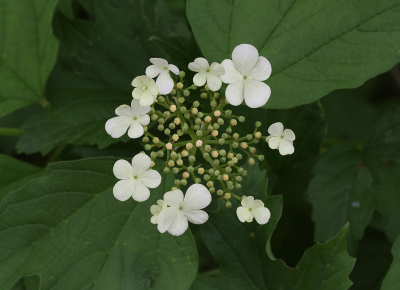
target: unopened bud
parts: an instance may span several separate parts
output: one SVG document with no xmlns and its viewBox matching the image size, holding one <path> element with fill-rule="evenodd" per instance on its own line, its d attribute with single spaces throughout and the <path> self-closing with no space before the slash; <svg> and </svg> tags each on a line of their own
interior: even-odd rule
<svg viewBox="0 0 400 290">
<path fill-rule="evenodd" d="M 236 153 L 236 157 L 239 161 L 240 160 L 243 158 L 242 154 L 238 153 L 237 155 Z"/>
<path fill-rule="evenodd" d="M 215 101 L 211 101 L 210 104 L 211 107 L 216 107 L 217 106 L 217 102 Z"/>
<path fill-rule="evenodd" d="M 200 175 L 204 174 L 204 168 L 201 168 L 201 166 L 198 170 L 198 174 L 202 174 Z"/>
<path fill-rule="evenodd" d="M 185 102 L 185 98 L 183 97 L 179 97 L 178 99 L 178 103 L 182 104 L 183 103 Z"/>
<path fill-rule="evenodd" d="M 183 84 L 180 82 L 179 81 L 176 85 L 177 89 L 182 89 L 183 88 Z"/>
<path fill-rule="evenodd" d="M 240 176 L 236 176 L 235 179 L 236 181 L 241 182 L 242 181 L 242 177 Z"/>
<path fill-rule="evenodd" d="M 180 71 L 179 74 L 179 75 L 181 78 L 185 77 L 185 72 L 184 71 Z"/>
<path fill-rule="evenodd" d="M 231 119 L 230 123 L 232 126 L 236 126 L 237 124 L 237 123 L 236 119 Z"/>
<path fill-rule="evenodd" d="M 211 153 L 212 157 L 217 158 L 219 154 L 218 151 L 214 151 Z"/>
<path fill-rule="evenodd" d="M 163 114 L 164 117 L 167 118 L 170 116 L 170 112 L 169 111 L 165 111 Z"/>
<path fill-rule="evenodd" d="M 181 113 L 185 113 L 187 109 L 185 106 L 182 106 L 180 109 Z"/>
<path fill-rule="evenodd" d="M 232 113 L 232 111 L 230 110 L 226 110 L 225 113 L 226 115 L 230 116 Z"/>
<path fill-rule="evenodd" d="M 225 193 L 224 196 L 225 199 L 229 200 L 231 198 L 231 194 L 229 193 Z"/>
<path fill-rule="evenodd" d="M 212 132 L 212 136 L 216 137 L 217 135 L 218 137 L 218 132 L 219 131 L 215 130 Z"/>
<path fill-rule="evenodd" d="M 261 132 L 256 132 L 255 134 L 255 138 L 260 139 L 262 135 Z"/>
<path fill-rule="evenodd" d="M 247 149 L 248 145 L 246 142 L 241 142 L 240 146 L 244 149 Z"/>
<path fill-rule="evenodd" d="M 206 116 L 204 119 L 205 122 L 211 122 L 212 118 L 210 116 Z"/>
<path fill-rule="evenodd" d="M 221 115 L 221 111 L 220 110 L 217 110 L 214 112 L 214 116 L 219 117 Z"/>
<path fill-rule="evenodd" d="M 157 152 L 157 156 L 159 157 L 163 157 L 164 156 L 164 152 L 160 150 L 160 151 Z"/>
<path fill-rule="evenodd" d="M 259 155 L 258 158 L 259 161 L 263 161 L 264 159 L 264 155 Z"/>
<path fill-rule="evenodd" d="M 196 115 L 198 113 L 198 109 L 196 108 L 192 108 L 191 112 L 192 112 L 193 115 Z"/>
<path fill-rule="evenodd" d="M 203 131 L 201 130 L 197 130 L 196 132 L 196 136 L 201 137 L 203 135 Z"/>
<path fill-rule="evenodd" d="M 201 179 L 200 178 L 196 178 L 195 181 L 195 183 L 200 184 L 201 183 Z"/>
<path fill-rule="evenodd" d="M 210 179 L 210 175 L 206 174 L 206 176 L 205 174 L 203 178 L 206 182 L 207 181 Z"/>
<path fill-rule="evenodd" d="M 188 97 L 190 95 L 190 91 L 188 90 L 184 90 L 183 93 L 184 96 Z"/>
<path fill-rule="evenodd" d="M 152 147 L 150 144 L 146 144 L 145 146 L 145 150 L 147 150 L 147 151 L 151 149 Z"/>
<path fill-rule="evenodd" d="M 169 167 L 165 167 L 163 170 L 163 172 L 167 174 L 167 173 L 171 172 L 170 171 Z"/>
<path fill-rule="evenodd" d="M 238 139 L 239 138 L 239 134 L 238 133 L 234 133 L 233 136 L 234 139 Z"/>
<path fill-rule="evenodd" d="M 151 116 L 151 120 L 154 121 L 156 121 L 157 120 L 159 116 L 156 114 L 152 114 Z"/>
<path fill-rule="evenodd" d="M 171 130 L 175 129 L 176 125 L 174 123 L 170 123 L 169 126 L 169 127 Z"/>
<path fill-rule="evenodd" d="M 179 136 L 177 134 L 173 134 L 172 137 L 172 138 L 174 141 L 178 141 L 179 140 Z"/>
<path fill-rule="evenodd" d="M 228 181 L 229 180 L 229 176 L 227 174 L 223 174 L 223 179 L 224 181 Z"/>
<path fill-rule="evenodd" d="M 189 150 L 191 150 L 193 148 L 193 144 L 191 143 L 187 143 L 186 145 L 186 149 Z"/>
<path fill-rule="evenodd" d="M 182 166 L 183 164 L 183 160 L 182 159 L 178 159 L 176 162 L 178 166 Z"/>
<path fill-rule="evenodd" d="M 214 92 L 214 98 L 217 99 L 221 96 L 220 95 L 217 91 L 215 94 Z"/>
<path fill-rule="evenodd" d="M 189 112 L 186 112 L 184 115 L 184 116 L 186 119 L 190 119 L 191 116 Z"/>
<path fill-rule="evenodd" d="M 215 170 L 214 174 L 215 176 L 219 176 L 220 175 L 220 171 L 219 170 Z"/>
<path fill-rule="evenodd" d="M 164 132 L 166 135 L 170 135 L 170 130 L 171 129 L 167 128 L 164 130 Z"/>
<path fill-rule="evenodd" d="M 245 121 L 245 117 L 243 116 L 239 116 L 239 118 L 238 118 L 240 122 L 244 122 Z"/>
<path fill-rule="evenodd" d="M 213 186 L 213 182 L 212 181 L 208 181 L 206 184 L 208 188 L 209 186 L 209 188 Z"/>
<path fill-rule="evenodd" d="M 177 125 L 179 125 L 181 121 L 180 118 L 175 118 L 174 120 L 174 124 Z"/>
<path fill-rule="evenodd" d="M 199 107 L 200 103 L 198 101 L 194 101 L 193 103 L 193 107 L 197 107 L 195 108 Z"/>
<path fill-rule="evenodd" d="M 233 148 L 238 148 L 239 145 L 238 142 L 233 142 L 232 145 Z"/>
<path fill-rule="evenodd" d="M 177 157 L 177 153 L 174 151 L 172 151 L 170 155 L 170 156 L 172 159 L 176 159 Z"/>
<path fill-rule="evenodd" d="M 251 134 L 247 134 L 246 137 L 247 140 L 250 141 L 254 138 L 253 137 Z"/>
<path fill-rule="evenodd" d="M 221 138 L 218 140 L 218 142 L 221 146 L 222 145 L 225 143 L 225 139 Z"/>
<path fill-rule="evenodd" d="M 180 181 L 180 184 L 184 186 L 187 185 L 187 180 L 184 179 Z"/>
<path fill-rule="evenodd" d="M 208 97 L 208 94 L 206 92 L 202 92 L 204 93 L 201 93 L 200 97 L 204 99 Z"/>
<path fill-rule="evenodd" d="M 256 128 L 261 127 L 262 123 L 259 121 L 258 120 L 255 124 L 255 126 L 258 127 Z"/>
<path fill-rule="evenodd" d="M 218 123 L 214 123 L 213 125 L 213 129 L 218 130 L 220 126 L 219 125 Z"/>
<path fill-rule="evenodd" d="M 168 162 L 168 166 L 171 167 L 172 167 L 176 164 L 175 163 L 173 160 L 169 160 Z"/>
<path fill-rule="evenodd" d="M 197 88 L 197 86 L 193 84 L 191 87 L 191 89 L 196 90 Z"/>
<path fill-rule="evenodd" d="M 228 153 L 227 157 L 229 158 L 227 159 L 231 159 L 235 156 L 234 155 L 231 151 L 230 153 Z"/>
<path fill-rule="evenodd" d="M 171 95 L 175 95 L 176 94 L 176 90 L 174 88 L 170 93 Z"/>
<path fill-rule="evenodd" d="M 177 111 L 176 110 L 176 105 L 171 105 L 170 107 L 170 111 L 173 112 Z"/>
<path fill-rule="evenodd" d="M 217 195 L 220 196 L 224 195 L 223 189 L 222 191 L 221 189 L 217 191 Z"/>
<path fill-rule="evenodd" d="M 226 203 L 226 208 L 232 208 L 232 203 L 228 200 Z"/>
<path fill-rule="evenodd" d="M 217 122 L 221 127 L 224 123 L 224 120 L 222 118 L 218 118 Z"/>
<path fill-rule="evenodd" d="M 225 169 L 225 170 L 227 173 L 231 173 L 232 172 L 232 168 L 229 166 L 228 165 Z"/>
<path fill-rule="evenodd" d="M 196 142 L 196 146 L 199 147 L 201 147 L 203 143 L 202 140 L 197 140 Z"/>
<path fill-rule="evenodd" d="M 189 162 L 193 163 L 193 162 L 197 161 L 196 160 L 195 156 L 191 155 L 190 157 L 189 155 Z"/>
<path fill-rule="evenodd" d="M 187 157 L 189 154 L 190 153 L 186 150 L 183 150 L 181 153 L 183 157 Z"/>
<path fill-rule="evenodd" d="M 212 193 L 216 192 L 215 191 L 215 189 L 216 188 L 213 187 L 209 188 L 209 192 Z"/>
<path fill-rule="evenodd" d="M 185 179 L 189 178 L 190 174 L 187 172 L 183 172 L 182 177 Z"/>
<path fill-rule="evenodd" d="M 171 150 L 172 150 L 172 144 L 171 143 L 167 143 L 166 145 L 166 149 Z"/>
<path fill-rule="evenodd" d="M 149 142 L 149 138 L 146 136 L 142 138 L 142 141 L 145 143 Z"/>
<path fill-rule="evenodd" d="M 165 99 L 163 96 L 159 96 L 158 99 L 158 101 L 162 103 L 163 101 L 164 103 Z"/>
</svg>

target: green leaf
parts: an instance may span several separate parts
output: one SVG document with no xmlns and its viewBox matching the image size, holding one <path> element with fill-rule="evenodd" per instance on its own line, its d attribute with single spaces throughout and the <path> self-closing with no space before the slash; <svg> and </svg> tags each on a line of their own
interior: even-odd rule
<svg viewBox="0 0 400 290">
<path fill-rule="evenodd" d="M 400 185 L 400 161 L 398 152 L 400 148 L 400 108 L 394 113 L 388 113 L 378 121 L 372 130 L 370 138 L 362 152 L 356 148 L 347 143 L 336 145 L 323 154 L 313 170 L 314 176 L 309 185 L 307 192 L 308 199 L 313 204 L 313 219 L 316 224 L 315 240 L 324 241 L 332 237 L 346 222 L 350 221 L 350 230 L 349 247 L 351 254 L 356 251 L 358 241 L 362 236 L 366 227 L 370 221 L 374 211 L 379 210 L 383 215 L 384 229 L 389 239 L 393 241 L 400 234 L 400 214 L 398 210 L 400 205 L 397 201 L 398 189 Z"/>
<path fill-rule="evenodd" d="M 37 276 L 28 276 L 20 279 L 11 289 L 12 290 L 39 290 L 40 288 L 40 278 Z"/>
<path fill-rule="evenodd" d="M 400 274 L 399 276 L 400 270 L 400 236 L 399 236 L 393 245 L 392 252 L 394 259 L 385 278 L 384 278 L 381 289 L 384 290 L 395 290 L 400 288 Z"/>
<path fill-rule="evenodd" d="M 46 81 L 53 67 L 56 60 L 58 48 L 58 42 L 52 34 L 51 21 L 53 13 L 57 0 L 24 0 L 18 1 L 7 0 L 1 1 L 0 8 L 0 18 L 2 39 L 0 43 L 0 81 L 3 85 L 0 88 L 0 117 L 20 108 L 29 105 L 42 99 L 44 95 Z"/>
<path fill-rule="evenodd" d="M 144 74 L 146 67 L 150 65 L 149 58 L 154 57 L 168 57 L 154 41 L 149 41 L 150 36 L 160 33 L 166 36 L 178 36 L 188 29 L 186 23 L 181 23 L 176 20 L 172 23 L 173 27 L 166 25 L 164 17 L 169 14 L 168 8 L 176 9 L 174 1 L 164 1 L 156 7 L 162 12 L 155 14 L 153 1 L 131 1 L 125 0 L 116 2 L 111 0 L 100 0 L 93 3 L 94 16 L 96 20 L 95 24 L 87 22 L 77 21 L 69 19 L 60 13 L 56 13 L 54 22 L 55 32 L 61 43 L 60 53 L 57 65 L 51 76 L 47 90 L 48 99 L 52 105 L 52 110 L 34 115 L 25 122 L 23 126 L 24 133 L 17 144 L 20 152 L 29 153 L 40 152 L 45 155 L 56 146 L 69 144 L 78 145 L 98 145 L 101 149 L 113 143 L 131 140 L 126 136 L 119 139 L 113 139 L 106 132 L 104 128 L 106 121 L 115 116 L 114 109 L 123 104 L 130 105 L 132 98 L 131 94 L 132 90 L 131 82 L 136 76 Z M 170 8 L 167 3 L 172 3 Z"/>
<path fill-rule="evenodd" d="M 19 189 L 32 180 L 42 175 L 45 172 L 40 168 L 29 164 L 15 159 L 6 155 L 0 154 L 0 202 L 5 195 L 11 192 Z"/>
<path fill-rule="evenodd" d="M 140 204 L 131 199 L 125 202 L 120 202 L 113 197 L 112 188 L 117 181 L 112 172 L 112 167 L 116 158 L 92 158 L 78 161 L 54 163 L 49 166 L 45 175 L 20 190 L 8 195 L 2 202 L 0 217 L 0 289 L 9 289 L 23 276 L 38 275 L 41 280 L 41 290 L 52 289 L 146 289 L 160 287 L 164 289 L 187 289 L 195 277 L 198 265 L 198 258 L 193 238 L 190 231 L 179 237 L 159 233 L 156 226 L 150 223 L 150 208 L 172 185 L 173 179 L 162 174 L 163 178 L 162 184 L 151 192 L 150 199 Z"/>
<path fill-rule="evenodd" d="M 346 250 L 346 239 L 348 226 L 344 227 L 337 236 L 326 244 L 317 244 L 306 252 L 295 270 L 286 266 L 282 260 L 276 260 L 271 252 L 270 239 L 282 212 L 282 196 L 266 197 L 267 182 L 264 171 L 259 171 L 255 165 L 250 167 L 247 163 L 245 167 L 249 172 L 247 184 L 242 187 L 247 190 L 242 190 L 241 194 L 253 195 L 264 200 L 265 206 L 271 210 L 271 220 L 265 225 L 259 226 L 256 222 L 242 224 L 236 216 L 236 209 L 239 203 L 235 201 L 232 210 L 222 206 L 217 213 L 210 213 L 209 222 L 201 226 L 200 234 L 207 247 L 220 267 L 220 274 L 214 278 L 199 274 L 196 279 L 191 289 L 200 289 L 204 290 L 211 289 L 347 289 L 351 283 L 348 276 L 354 264 L 354 259 L 348 256 Z M 304 288 L 295 288 L 300 285 Z"/>
<path fill-rule="evenodd" d="M 277 0 L 266 1 L 260 0 L 251 1 L 241 0 L 216 1 L 210 0 L 189 0 L 187 7 L 188 18 L 196 38 L 203 53 L 208 60 L 220 62 L 230 56 L 235 46 L 244 43 L 253 44 L 259 51 L 260 55 L 265 56 L 272 64 L 272 76 L 265 82 L 271 87 L 272 95 L 265 108 L 288 108 L 315 101 L 333 90 L 340 88 L 351 88 L 359 86 L 367 80 L 391 68 L 400 61 L 400 24 L 398 20 L 400 6 L 398 0 L 388 0 L 383 2 L 378 0 L 328 0 L 324 1 L 316 0 L 299 1 L 291 0 L 282 2 Z"/>
</svg>

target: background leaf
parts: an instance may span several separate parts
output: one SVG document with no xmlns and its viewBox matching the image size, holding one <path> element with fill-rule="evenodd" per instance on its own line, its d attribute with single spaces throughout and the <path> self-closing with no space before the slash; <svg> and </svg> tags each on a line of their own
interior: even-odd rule
<svg viewBox="0 0 400 290">
<path fill-rule="evenodd" d="M 20 108 L 31 104 L 44 98 L 44 94 L 46 81 L 53 67 L 56 60 L 58 47 L 58 42 L 52 34 L 51 21 L 53 13 L 57 0 L 24 0 L 18 1 L 6 0 L 0 2 L 0 20 L 1 26 L 0 33 L 2 36 L 0 43 L 0 82 L 7 85 L 0 86 L 0 117 Z"/>
<path fill-rule="evenodd" d="M 393 245 L 392 252 L 394 259 L 394 260 L 386 276 L 383 281 L 382 288 L 380 289 L 385 290 L 394 290 L 399 288 L 400 286 L 400 275 L 399 277 L 400 269 L 400 237 L 398 237 Z"/>
<path fill-rule="evenodd" d="M 268 1 L 258 0 L 254 1 L 238 0 L 221 1 L 207 0 L 188 0 L 188 18 L 202 52 L 208 60 L 220 62 L 227 58 L 231 58 L 231 53 L 234 47 L 242 43 L 253 44 L 259 51 L 260 55 L 265 56 L 272 64 L 272 76 L 265 82 L 271 87 L 272 95 L 265 108 L 288 108 L 311 102 L 320 98 L 335 89 L 357 87 L 367 80 L 389 69 L 399 62 L 400 23 L 397 15 L 400 11 L 400 6 L 397 0 L 380 1 L 376 0 L 331 0 L 321 1 L 317 0 L 297 1 L 293 0 L 285 1 L 274 0 Z"/>
<path fill-rule="evenodd" d="M 20 190 L 9 195 L 2 201 L 0 219 L 0 288 L 9 289 L 22 276 L 38 275 L 41 279 L 41 289 L 79 289 L 93 287 L 97 289 L 146 289 L 158 287 L 165 289 L 187 289 L 195 277 L 198 265 L 198 258 L 193 238 L 190 231 L 179 237 L 159 233 L 156 226 L 150 223 L 151 215 L 149 209 L 172 185 L 173 180 L 163 174 L 163 182 L 157 189 L 151 190 L 151 197 L 143 203 L 138 203 L 131 199 L 123 203 L 118 201 L 113 197 L 112 188 L 117 181 L 111 170 L 116 158 L 94 158 L 78 161 L 54 163 L 49 166 L 45 175 Z"/>
</svg>

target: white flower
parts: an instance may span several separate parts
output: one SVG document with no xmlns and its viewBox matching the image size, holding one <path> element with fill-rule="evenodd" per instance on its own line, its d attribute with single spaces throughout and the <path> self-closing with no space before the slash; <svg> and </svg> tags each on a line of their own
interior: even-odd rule
<svg viewBox="0 0 400 290">
<path fill-rule="evenodd" d="M 294 149 L 293 142 L 295 139 L 295 135 L 293 131 L 289 129 L 284 129 L 282 122 L 278 122 L 273 124 L 268 128 L 268 133 L 271 135 L 266 138 L 266 142 L 268 142 L 269 146 L 271 149 L 275 149 L 279 148 L 279 151 L 281 155 L 287 155 L 292 154 L 294 153 Z"/>
<path fill-rule="evenodd" d="M 150 62 L 154 64 L 146 68 L 146 75 L 151 78 L 157 77 L 156 83 L 158 86 L 160 93 L 163 95 L 169 94 L 172 90 L 174 86 L 174 82 L 169 73 L 169 71 L 173 72 L 175 75 L 179 75 L 179 69 L 175 65 L 169 64 L 166 60 L 159 58 L 150 58 Z"/>
<path fill-rule="evenodd" d="M 253 46 L 248 44 L 243 44 L 236 46 L 232 53 L 232 60 L 226 59 L 221 64 L 225 69 L 225 74 L 221 76 L 222 81 L 229 84 L 226 90 L 226 97 L 229 103 L 235 106 L 240 105 L 245 100 L 246 105 L 252 108 L 257 108 L 263 106 L 269 99 L 271 92 L 269 86 L 262 82 L 269 78 L 271 74 L 271 66 L 269 62 L 265 57 L 259 56 L 257 49 Z"/>
<path fill-rule="evenodd" d="M 189 63 L 188 67 L 191 70 L 198 73 L 194 76 L 193 81 L 196 86 L 203 86 L 207 81 L 207 85 L 211 91 L 217 91 L 221 88 L 222 82 L 220 76 L 224 74 L 225 70 L 223 66 L 215 62 L 213 62 L 210 66 L 207 60 L 204 58 L 199 57 L 194 60 L 194 62 Z"/>
<path fill-rule="evenodd" d="M 191 223 L 198 224 L 204 224 L 208 219 L 208 214 L 201 210 L 210 204 L 211 200 L 211 194 L 205 186 L 200 184 L 193 184 L 188 189 L 184 198 L 184 196 L 182 191 L 178 189 L 164 193 L 164 201 L 170 206 L 161 212 L 158 218 L 158 229 L 162 234 L 166 231 L 175 236 L 182 235 L 188 227 L 188 219 Z"/>
<path fill-rule="evenodd" d="M 151 191 L 147 188 L 155 188 L 159 186 L 161 182 L 161 174 L 155 170 L 149 170 L 151 163 L 150 157 L 143 153 L 139 153 L 133 157 L 131 164 L 125 160 L 119 160 L 114 164 L 113 171 L 115 176 L 121 180 L 117 182 L 113 189 L 113 193 L 116 198 L 121 201 L 125 201 L 131 197 L 138 202 L 146 201 L 149 197 Z"/>
<path fill-rule="evenodd" d="M 161 199 L 157 201 L 157 205 L 152 205 L 150 209 L 150 211 L 153 215 L 151 218 L 151 223 L 156 224 L 158 223 L 159 214 L 165 209 L 167 208 L 167 203 Z"/>
<path fill-rule="evenodd" d="M 140 105 L 143 106 L 149 106 L 153 104 L 159 92 L 159 89 L 157 85 L 154 81 L 154 80 L 150 78 L 147 76 L 137 76 L 131 83 L 135 88 L 132 92 L 132 97 L 135 99 L 139 100 Z"/>
<path fill-rule="evenodd" d="M 260 200 L 256 199 L 255 201 L 253 196 L 249 196 L 244 198 L 241 202 L 242 206 L 237 208 L 237 213 L 238 219 L 242 222 L 252 222 L 254 217 L 258 223 L 261 224 L 265 224 L 269 221 L 270 217 L 270 212 L 268 208 L 264 207 L 264 203 Z"/>
<path fill-rule="evenodd" d="M 122 105 L 116 108 L 115 112 L 118 117 L 111 118 L 106 122 L 105 127 L 106 132 L 114 138 L 118 138 L 125 134 L 128 129 L 128 136 L 131 138 L 137 138 L 143 135 L 144 131 L 143 126 L 147 126 L 150 122 L 150 118 L 147 114 L 150 110 L 150 106 L 140 106 L 139 101 L 137 100 L 132 100 L 130 108 L 128 105 Z"/>
</svg>

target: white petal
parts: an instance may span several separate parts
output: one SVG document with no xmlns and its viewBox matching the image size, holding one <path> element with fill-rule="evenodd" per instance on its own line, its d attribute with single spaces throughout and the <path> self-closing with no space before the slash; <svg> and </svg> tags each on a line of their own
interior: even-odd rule
<svg viewBox="0 0 400 290">
<path fill-rule="evenodd" d="M 210 90 L 213 91 L 217 91 L 221 88 L 222 82 L 221 78 L 218 76 L 210 73 L 210 74 L 207 75 L 207 84 Z"/>
<path fill-rule="evenodd" d="M 160 93 L 163 95 L 169 94 L 172 90 L 174 86 L 174 83 L 168 72 L 162 72 L 158 77 L 156 82 L 159 88 Z"/>
<path fill-rule="evenodd" d="M 180 74 L 179 73 L 179 71 L 178 67 L 174 66 L 176 65 L 170 64 L 168 65 L 168 69 L 176 75 Z"/>
<path fill-rule="evenodd" d="M 155 81 L 151 78 L 145 75 L 144 76 L 140 76 L 141 82 L 144 84 L 142 85 L 149 86 L 155 84 Z"/>
<path fill-rule="evenodd" d="M 271 90 L 270 90 L 269 86 L 262 82 L 248 79 L 245 83 L 244 90 L 244 99 L 247 106 L 251 108 L 257 108 L 261 107 L 266 104 L 271 94 Z"/>
<path fill-rule="evenodd" d="M 158 171 L 154 170 L 149 170 L 147 171 L 146 171 L 140 175 L 140 181 L 144 183 L 148 188 L 155 188 L 159 186 L 161 182 L 162 179 L 160 174 Z"/>
<path fill-rule="evenodd" d="M 286 140 L 290 141 L 294 141 L 295 139 L 295 135 L 293 131 L 289 129 L 285 129 L 283 132 L 283 135 Z"/>
<path fill-rule="evenodd" d="M 142 80 L 141 76 L 137 76 L 136 79 L 135 77 L 131 83 L 131 85 L 135 87 L 136 88 L 140 88 L 140 89 L 142 88 L 144 84 Z"/>
<path fill-rule="evenodd" d="M 159 75 L 163 70 L 161 67 L 154 65 L 149 65 L 151 66 L 147 67 L 146 72 L 145 72 L 148 77 L 153 78 Z"/>
<path fill-rule="evenodd" d="M 243 44 L 236 46 L 232 53 L 232 59 L 235 66 L 242 74 L 243 75 L 247 74 L 255 65 L 258 59 L 259 55 L 257 49 L 253 46 L 249 44 Z"/>
<path fill-rule="evenodd" d="M 269 209 L 264 207 L 260 207 L 256 209 L 255 209 L 252 213 L 257 222 L 257 223 L 262 224 L 266 224 L 269 220 L 271 215 Z"/>
<path fill-rule="evenodd" d="M 147 114 L 150 110 L 151 109 L 150 106 L 142 106 L 140 105 L 139 100 L 133 99 L 131 103 L 131 116 L 134 117 L 139 117 L 139 116 Z"/>
<path fill-rule="evenodd" d="M 255 65 L 247 75 L 248 75 L 248 77 L 257 81 L 264 81 L 270 77 L 272 70 L 270 62 L 264 57 L 260 56 L 257 61 Z"/>
<path fill-rule="evenodd" d="M 219 76 L 225 74 L 225 70 L 223 66 L 221 64 L 214 62 L 213 62 L 210 67 L 210 71 L 211 73 Z"/>
<path fill-rule="evenodd" d="M 266 141 L 268 144 L 269 140 L 274 136 L 270 135 L 268 136 L 267 136 L 265 141 Z"/>
<path fill-rule="evenodd" d="M 186 211 L 187 210 L 198 209 L 202 209 L 208 206 L 211 202 L 212 197 L 209 191 L 204 185 L 200 184 L 192 184 L 187 190 L 184 199 L 183 209 Z"/>
<path fill-rule="evenodd" d="M 185 209 L 184 213 L 186 217 L 191 223 L 196 224 L 201 224 L 205 223 L 208 219 L 208 215 L 205 211 L 201 210 L 192 210 L 186 211 Z"/>
<path fill-rule="evenodd" d="M 155 215 L 157 216 L 152 216 L 150 220 L 152 224 L 158 224 L 159 215 Z"/>
<path fill-rule="evenodd" d="M 137 120 L 141 125 L 146 126 L 150 123 L 150 116 L 146 114 L 147 115 L 144 115 L 137 117 Z"/>
<path fill-rule="evenodd" d="M 137 121 L 135 121 L 133 120 L 131 125 L 128 131 L 128 136 L 133 139 L 135 139 L 140 137 L 144 134 L 144 130 L 142 125 Z"/>
<path fill-rule="evenodd" d="M 254 200 L 254 197 L 252 196 L 248 196 L 244 198 L 241 202 L 242 206 L 246 208 L 251 208 L 253 204 Z"/>
<path fill-rule="evenodd" d="M 268 144 L 271 149 L 276 149 L 278 148 L 281 141 L 281 138 L 279 137 L 271 137 L 269 140 Z"/>
<path fill-rule="evenodd" d="M 194 60 L 194 62 L 189 63 L 188 68 L 193 71 L 195 72 L 199 72 L 203 70 L 205 70 L 209 68 L 209 64 L 207 60 L 205 58 L 199 57 Z"/>
<path fill-rule="evenodd" d="M 232 61 L 233 60 L 227 59 L 220 64 L 224 67 L 225 71 L 225 74 L 221 76 L 222 81 L 227 84 L 234 83 L 240 80 L 243 80 L 243 75 L 237 70 Z"/>
<path fill-rule="evenodd" d="M 151 93 L 152 95 L 157 96 L 159 92 L 159 89 L 157 84 L 155 83 L 153 84 L 148 85 L 148 89 Z"/>
<path fill-rule="evenodd" d="M 161 213 L 162 209 L 162 207 L 158 205 L 152 205 L 150 208 L 150 210 L 151 214 L 155 215 L 159 215 Z"/>
<path fill-rule="evenodd" d="M 181 235 L 187 230 L 188 226 L 188 221 L 184 214 L 182 210 L 180 211 L 179 211 L 175 219 L 171 225 L 168 229 L 168 231 L 171 235 L 175 236 L 179 236 Z"/>
<path fill-rule="evenodd" d="M 147 155 L 143 153 L 139 153 L 133 157 L 132 161 L 133 175 L 135 175 L 139 176 L 144 172 L 150 168 L 151 162 L 151 158 Z"/>
<path fill-rule="evenodd" d="M 282 123 L 281 122 L 277 122 L 273 124 L 268 128 L 268 133 L 273 136 L 281 136 L 284 128 Z"/>
<path fill-rule="evenodd" d="M 168 206 L 167 204 L 164 200 L 160 199 L 156 201 L 158 202 L 157 203 L 162 209 L 162 210 L 166 209 Z"/>
<path fill-rule="evenodd" d="M 115 184 L 114 188 L 113 189 L 113 194 L 115 198 L 121 201 L 125 201 L 131 197 L 134 191 L 135 187 L 134 181 L 131 179 L 124 179 L 126 180 L 121 180 Z"/>
<path fill-rule="evenodd" d="M 131 124 L 132 122 L 132 118 L 130 117 L 120 116 L 122 117 L 115 117 L 108 120 L 105 125 L 105 129 L 108 134 L 112 137 L 114 138 L 118 138 L 125 134 L 125 133 Z"/>
<path fill-rule="evenodd" d="M 160 232 L 163 233 L 168 230 L 168 229 L 171 225 L 175 219 L 178 214 L 178 209 L 174 207 L 169 207 L 161 212 L 158 219 L 158 227 L 157 227 Z"/>
<path fill-rule="evenodd" d="M 117 108 L 116 109 L 115 111 L 116 115 L 121 116 L 132 117 L 131 111 L 131 107 L 130 107 L 127 105 L 122 105 Z"/>
<path fill-rule="evenodd" d="M 244 97 L 244 82 L 241 80 L 234 83 L 229 84 L 226 90 L 225 95 L 226 93 L 226 98 L 231 105 L 236 106 L 240 105 L 243 101 Z"/>
<path fill-rule="evenodd" d="M 139 100 L 143 92 L 141 88 L 135 88 L 132 92 L 132 97 L 135 99 Z"/>
<path fill-rule="evenodd" d="M 158 58 L 150 58 L 150 62 L 155 65 L 161 67 L 166 67 L 168 66 L 168 62 L 164 59 Z"/>
<path fill-rule="evenodd" d="M 140 98 L 139 103 L 142 106 L 149 106 L 153 104 L 154 102 L 154 97 L 148 89 L 146 89 L 142 94 Z"/>
<path fill-rule="evenodd" d="M 132 195 L 133 199 L 137 201 L 138 202 L 142 202 L 148 199 L 150 195 L 150 191 L 143 183 L 138 180 L 135 183 L 135 187 L 133 192 Z"/>
<path fill-rule="evenodd" d="M 236 211 L 238 218 L 242 223 L 249 219 L 250 213 L 248 209 L 244 207 L 238 207 Z"/>
<path fill-rule="evenodd" d="M 175 190 L 167 192 L 164 195 L 164 200 L 169 206 L 179 208 L 181 205 L 184 199 L 183 193 L 181 190 L 177 189 L 175 189 Z"/>
<path fill-rule="evenodd" d="M 252 209 L 253 210 L 254 210 L 260 207 L 264 207 L 264 204 L 261 200 L 258 199 L 254 200 L 254 201 L 251 207 Z"/>
<path fill-rule="evenodd" d="M 279 145 L 279 153 L 282 155 L 289 155 L 294 153 L 294 148 L 293 144 L 289 141 L 285 140 L 281 140 L 280 144 Z"/>
<path fill-rule="evenodd" d="M 133 177 L 133 169 L 131 165 L 128 161 L 121 159 L 117 161 L 116 161 L 113 167 L 113 172 L 116 178 L 121 179 L 128 179 Z"/>
<path fill-rule="evenodd" d="M 202 86 L 206 83 L 207 77 L 207 73 L 205 72 L 200 72 L 196 74 L 193 79 L 193 83 L 197 86 Z"/>
</svg>

